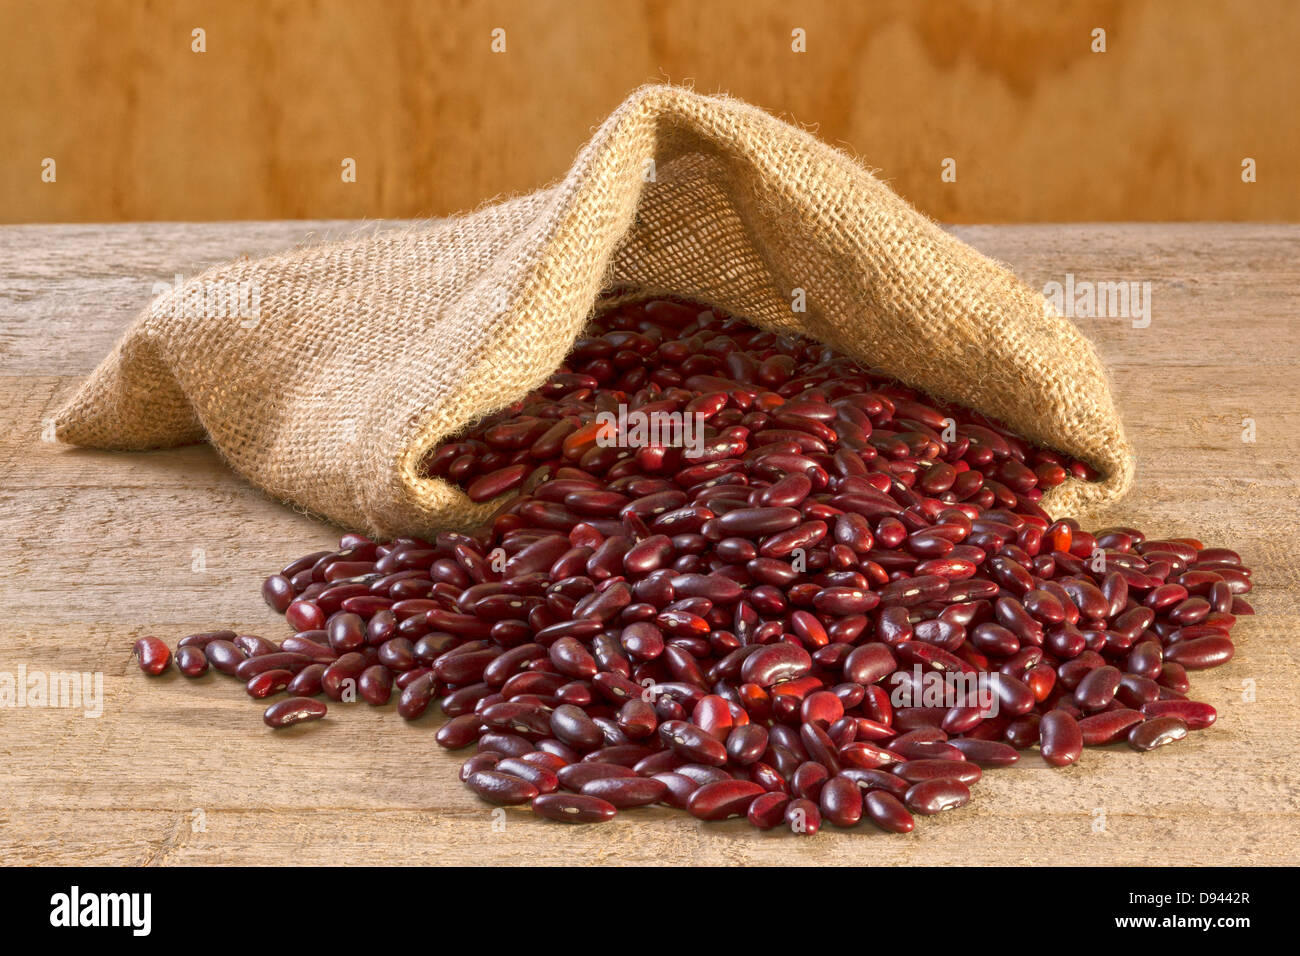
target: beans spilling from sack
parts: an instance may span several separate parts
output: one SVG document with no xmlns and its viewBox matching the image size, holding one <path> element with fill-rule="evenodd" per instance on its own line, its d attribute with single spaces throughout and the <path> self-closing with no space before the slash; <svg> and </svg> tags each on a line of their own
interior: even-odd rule
<svg viewBox="0 0 1300 956">
<path fill-rule="evenodd" d="M 868 821 L 890 832 L 912 831 L 915 817 L 962 807 L 985 769 L 1012 765 L 1031 747 L 1054 767 L 1074 764 L 1084 747 L 1124 741 L 1141 752 L 1170 744 L 1215 722 L 1215 708 L 1189 698 L 1189 671 L 1224 665 L 1233 655 L 1231 627 L 1250 607 L 1251 575 L 1236 553 L 1185 537 L 1151 540 L 1132 527 L 1087 532 L 1071 519 L 1055 520 L 1039 507 L 1045 488 L 1095 477 L 1086 464 L 1028 444 L 977 413 L 941 404 L 809 340 L 755 329 L 742 321 L 672 301 L 624 306 L 600 318 L 542 387 L 429 454 L 426 474 L 458 484 L 476 503 L 513 493 L 479 532 L 377 542 L 349 533 L 336 550 L 305 555 L 265 581 L 263 595 L 295 631 L 278 643 L 228 630 L 189 635 L 176 647 L 175 666 L 189 677 L 214 669 L 242 679 L 274 728 L 322 718 L 330 701 L 389 704 L 411 721 L 440 706 L 439 744 L 453 750 L 472 748 L 460 776 L 480 799 L 575 823 L 604 821 L 629 808 L 666 804 L 708 821 L 740 816 L 763 829 L 784 825 L 801 834 Z M 140 666 L 151 675 L 167 670 L 173 654 L 160 639 L 137 643 Z"/>
</svg>

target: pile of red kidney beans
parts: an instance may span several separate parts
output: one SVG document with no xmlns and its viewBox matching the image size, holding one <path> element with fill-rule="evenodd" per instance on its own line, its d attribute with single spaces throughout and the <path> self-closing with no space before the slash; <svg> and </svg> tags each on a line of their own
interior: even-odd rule
<svg viewBox="0 0 1300 956">
<path fill-rule="evenodd" d="M 1231 626 L 1245 613 L 1252 578 L 1236 553 L 1189 538 L 1150 539 L 1130 527 L 1087 532 L 1071 519 L 1054 520 L 1037 505 L 1046 487 L 1093 476 L 1086 465 L 1024 443 L 976 412 L 941 405 L 816 343 L 675 302 L 657 301 L 618 308 L 591 326 L 544 386 L 429 454 L 426 472 L 460 485 L 475 502 L 515 493 L 481 531 L 379 542 L 347 533 L 336 550 L 305 555 L 264 581 L 263 595 L 295 631 L 279 642 L 227 630 L 189 635 L 175 648 L 175 667 L 190 678 L 212 669 L 238 677 L 254 699 L 273 698 L 264 722 L 279 728 L 325 716 L 325 699 L 386 706 L 413 721 L 437 702 L 445 716 L 435 740 L 452 751 L 473 747 L 460 776 L 479 798 L 567 822 L 604 822 L 623 809 L 661 803 L 707 821 L 742 815 L 756 826 L 814 834 L 824 822 L 851 828 L 865 817 L 882 829 L 907 833 L 921 816 L 963 806 L 984 768 L 1011 765 L 1031 746 L 1055 767 L 1073 764 L 1084 746 L 1124 742 L 1145 752 L 1213 724 L 1215 708 L 1189 699 L 1188 671 L 1218 666 L 1232 658 Z M 686 414 L 703 423 L 702 444 L 686 447 L 602 441 L 597 415 L 628 412 Z M 926 704 L 923 684 L 931 674 L 982 678 L 991 697 Z M 135 645 L 141 668 L 156 675 L 171 666 L 172 652 L 148 636 Z"/>
</svg>

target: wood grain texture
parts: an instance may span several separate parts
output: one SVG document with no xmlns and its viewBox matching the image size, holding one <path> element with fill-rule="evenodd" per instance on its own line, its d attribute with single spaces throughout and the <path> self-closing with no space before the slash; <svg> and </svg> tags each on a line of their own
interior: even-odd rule
<svg viewBox="0 0 1300 956">
<path fill-rule="evenodd" d="M 1240 623 L 1235 661 L 1194 677 L 1195 696 L 1219 707 L 1219 724 L 1175 747 L 1141 756 L 1123 747 L 1088 751 L 1081 764 L 1061 772 L 1028 758 L 1022 767 L 987 774 L 968 809 L 923 822 L 909 837 L 828 829 L 814 841 L 754 832 L 743 823 L 705 824 L 663 809 L 627 812 L 605 827 L 563 827 L 507 810 L 503 825 L 454 778 L 459 761 L 433 744 L 436 714 L 407 725 L 388 708 L 334 706 L 327 721 L 283 733 L 269 731 L 237 682 L 217 676 L 145 678 L 130 659 L 132 641 L 146 632 L 169 637 L 221 625 L 280 637 L 285 627 L 257 596 L 261 577 L 293 556 L 331 542 L 332 529 L 266 499 L 225 468 L 207 445 L 136 455 L 75 450 L 41 441 L 42 424 L 106 351 L 158 281 L 240 254 L 256 255 L 324 235 L 348 234 L 356 223 L 9 227 L 0 234 L 0 534 L 0 670 L 102 672 L 103 716 L 52 708 L 0 709 L 0 858 L 9 863 L 207 864 L 222 863 L 891 864 L 1300 863 L 1300 785 L 1296 781 L 1300 672 L 1297 549 L 1285 539 L 1296 527 L 1294 462 L 1300 454 L 1296 380 L 1300 343 L 1300 227 L 1235 225 L 970 227 L 957 232 L 1037 286 L 1070 272 L 1082 279 L 1152 282 L 1154 310 L 1145 330 L 1117 319 L 1079 320 L 1107 360 L 1140 462 L 1137 488 L 1105 519 L 1238 548 L 1255 569 L 1257 617 Z M 1242 442 L 1242 419 L 1255 419 L 1256 442 Z"/>
<path fill-rule="evenodd" d="M 0 222 L 52 222 L 437 216 L 472 207 L 489 196 L 529 191 L 561 177 L 590 133 L 635 87 L 650 82 L 690 83 L 702 92 L 727 92 L 816 129 L 820 136 L 859 155 L 920 209 L 943 221 L 1300 220 L 1300 130 L 1291 101 L 1300 83 L 1300 6 L 1288 0 L 1073 0 L 1034 4 L 1007 0 L 708 0 L 381 0 L 276 0 L 216 4 L 203 0 L 0 0 Z M 343 183 L 339 163 L 347 156 L 357 161 L 357 182 Z M 1257 160 L 1258 182 L 1241 182 L 1242 158 Z M 940 181 L 943 159 L 957 161 L 957 182 Z M 57 161 L 57 183 L 41 181 L 43 159 Z M 194 29 L 206 30 L 206 53 L 191 51 Z M 506 52 L 492 53 L 492 30 L 505 30 Z M 792 30 L 805 30 L 806 53 L 792 51 Z M 1096 29 L 1106 30 L 1106 52 L 1091 51 Z"/>
</svg>

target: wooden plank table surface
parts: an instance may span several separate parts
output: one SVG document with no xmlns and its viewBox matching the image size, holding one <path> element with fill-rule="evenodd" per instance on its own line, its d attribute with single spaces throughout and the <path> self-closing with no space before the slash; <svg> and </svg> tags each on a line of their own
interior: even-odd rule
<svg viewBox="0 0 1300 956">
<path fill-rule="evenodd" d="M 1052 279 L 1150 281 L 1154 309 L 1146 329 L 1122 319 L 1079 319 L 1108 362 L 1140 467 L 1132 494 L 1095 522 L 1133 524 L 1154 535 L 1194 536 L 1239 550 L 1255 571 L 1257 616 L 1239 623 L 1236 658 L 1226 667 L 1194 675 L 1194 696 L 1218 707 L 1218 724 L 1180 744 L 1143 756 L 1121 747 L 1087 751 L 1078 766 L 1054 771 L 1029 754 L 1016 769 L 988 772 L 967 809 L 922 821 L 910 836 L 889 836 L 868 825 L 807 839 L 753 830 L 741 821 L 707 825 L 665 808 L 628 811 L 608 825 L 565 827 L 514 810 L 495 815 L 456 780 L 459 758 L 435 746 L 436 712 L 408 725 L 389 707 L 333 706 L 329 720 L 285 733 L 268 730 L 238 682 L 219 676 L 146 678 L 129 658 L 133 640 L 148 632 L 174 639 L 213 626 L 282 637 L 286 626 L 259 599 L 260 579 L 294 556 L 328 545 L 338 532 L 262 496 L 229 470 L 206 444 L 140 455 L 77 450 L 48 441 L 46 423 L 161 282 L 240 254 L 256 255 L 375 224 L 284 222 L 3 227 L 0 237 L 0 673 L 98 672 L 103 674 L 102 716 L 51 707 L 0 708 L 0 860 L 8 864 L 376 864 L 764 864 L 1271 864 L 1300 862 L 1297 550 L 1296 462 L 1300 455 L 1297 367 L 1300 351 L 1300 227 L 1287 225 L 1090 225 L 973 227 L 956 232 L 1039 288 Z"/>
</svg>

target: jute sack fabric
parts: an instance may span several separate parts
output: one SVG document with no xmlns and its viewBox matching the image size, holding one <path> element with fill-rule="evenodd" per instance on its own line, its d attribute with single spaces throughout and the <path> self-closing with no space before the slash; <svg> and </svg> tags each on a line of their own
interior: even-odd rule
<svg viewBox="0 0 1300 956">
<path fill-rule="evenodd" d="M 1044 506 L 1053 513 L 1079 513 L 1123 495 L 1135 469 L 1102 364 L 1088 340 L 1011 273 L 940 229 L 842 152 L 744 102 L 655 85 L 636 91 L 603 123 L 560 184 L 456 218 L 219 266 L 162 295 L 139 317 L 57 418 L 57 435 L 68 443 L 110 449 L 151 449 L 208 439 L 235 469 L 271 495 L 352 528 L 384 536 L 471 527 L 499 508 L 500 501 L 476 505 L 447 482 L 421 477 L 420 464 L 431 447 L 537 386 L 560 364 L 603 293 L 678 295 L 740 315 L 769 330 L 804 332 L 933 395 L 997 417 L 1024 436 L 1087 461 L 1105 476 L 1097 483 L 1068 482 L 1049 493 Z M 252 290 L 254 316 L 203 314 L 210 288 Z M 807 311 L 794 310 L 801 289 Z"/>
</svg>

